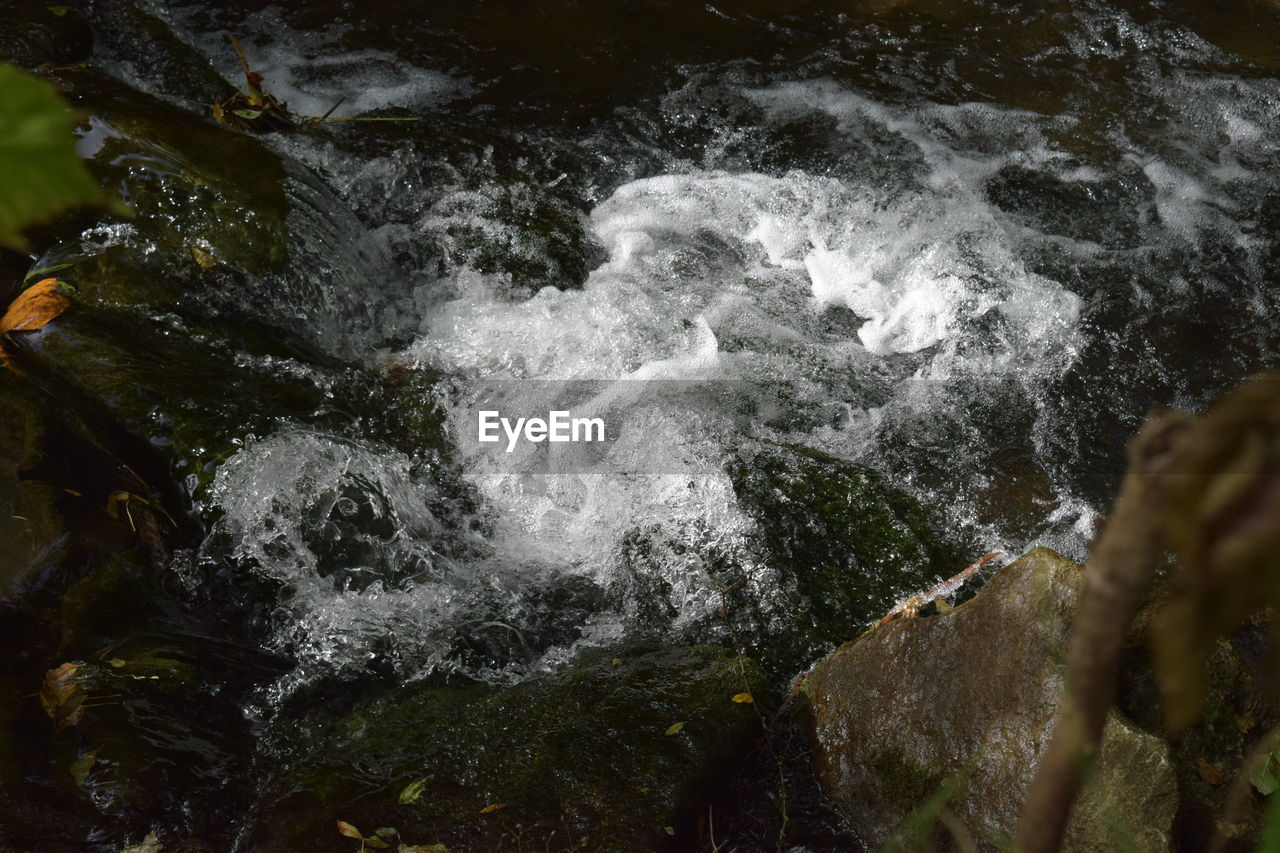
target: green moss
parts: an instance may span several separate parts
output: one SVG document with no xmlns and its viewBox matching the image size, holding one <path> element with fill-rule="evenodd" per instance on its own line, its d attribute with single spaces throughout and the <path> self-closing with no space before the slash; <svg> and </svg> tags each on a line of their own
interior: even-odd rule
<svg viewBox="0 0 1280 853">
<path fill-rule="evenodd" d="M 760 641 L 769 644 L 765 663 L 783 670 L 804 665 L 826 650 L 857 635 L 898 600 L 962 569 L 968 561 L 934 521 L 915 501 L 871 469 L 806 448 L 770 443 L 764 450 L 742 458 L 730 471 L 738 498 L 760 525 L 762 548 L 769 566 L 778 571 L 783 586 L 779 600 L 761 603 L 771 611 L 783 615 L 784 623 Z"/>
<path fill-rule="evenodd" d="M 293 849 L 326 843 L 338 818 L 360 826 L 394 826 L 417 843 L 441 841 L 467 849 L 488 849 L 518 824 L 532 832 L 567 831 L 608 849 L 653 851 L 669 845 L 665 825 L 687 834 L 747 747 L 760 724 L 752 706 L 731 701 L 745 687 L 738 659 L 724 650 L 705 646 L 637 653 L 597 652 L 558 674 L 499 691 L 481 687 L 450 689 L 407 686 L 386 697 L 362 704 L 345 716 L 310 720 L 280 728 L 272 735 L 283 760 L 252 838 L 262 849 Z M 756 669 L 747 661 L 745 673 L 753 691 L 764 690 Z M 291 755 L 299 743 L 311 745 L 305 757 Z M 401 804 L 401 793 L 412 786 L 415 796 Z M 674 722 L 685 723 L 677 734 L 665 734 Z M 501 802 L 502 809 L 482 811 Z"/>
<path fill-rule="evenodd" d="M 900 747 L 893 747 L 874 754 L 869 766 L 876 776 L 885 783 L 876 791 L 876 796 L 886 802 L 891 808 L 904 812 L 909 812 L 936 792 L 948 775 L 936 767 L 931 767 L 911 759 Z"/>
</svg>

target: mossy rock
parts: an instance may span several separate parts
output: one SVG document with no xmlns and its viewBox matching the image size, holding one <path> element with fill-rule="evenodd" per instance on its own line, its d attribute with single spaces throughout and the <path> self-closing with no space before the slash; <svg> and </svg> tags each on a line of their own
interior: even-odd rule
<svg viewBox="0 0 1280 853">
<path fill-rule="evenodd" d="M 30 3 L 19 0 L 4 0 L 0 5 L 0 16 L 4 21 L 4 27 L 0 29 L 0 62 L 7 62 L 25 68 L 33 68 L 46 64 L 63 65 L 86 61 L 93 48 L 92 32 L 88 20 L 81 10 L 73 6 L 60 6 L 56 4 Z"/>
<path fill-rule="evenodd" d="M 1225 816 L 1232 783 L 1260 739 L 1280 722 L 1280 706 L 1268 684 L 1271 678 L 1266 666 L 1269 631 L 1261 624 L 1249 624 L 1230 639 L 1219 640 L 1205 664 L 1205 696 L 1200 717 L 1185 730 L 1168 737 L 1178 781 L 1179 803 L 1175 832 L 1180 850 L 1208 849 Z M 1146 731 L 1166 737 L 1162 711 L 1162 698 L 1149 655 L 1145 634 L 1163 599 L 1159 594 L 1135 621 L 1130 650 L 1121 669 L 1117 706 Z M 1266 798 L 1251 786 L 1231 825 L 1221 827 L 1231 853 L 1243 853 L 1254 850 L 1264 822 L 1268 806 Z"/>
<path fill-rule="evenodd" d="M 181 99 L 194 107 L 206 108 L 215 101 L 224 101 L 235 93 L 235 87 L 219 75 L 198 48 L 183 40 L 165 18 L 136 0 L 95 0 L 90 20 L 95 37 L 96 57 L 99 61 L 107 60 L 125 70 L 129 78 L 140 82 L 151 92 Z"/>
<path fill-rule="evenodd" d="M 505 689 L 405 687 L 339 715 L 313 715 L 297 723 L 279 723 L 264 757 L 279 762 L 248 836 L 252 849 L 338 849 L 335 821 L 344 820 L 371 834 L 376 827 L 395 827 L 403 840 L 415 844 L 445 843 L 453 849 L 493 849 L 518 837 L 538 850 L 555 833 L 557 849 L 582 841 L 588 849 L 635 851 L 683 849 L 695 835 L 697 822 L 725 780 L 732 778 L 761 728 L 753 705 L 733 702 L 735 694 L 764 689 L 755 666 L 722 649 L 702 646 L 647 652 L 595 652 L 562 672 Z"/>
<path fill-rule="evenodd" d="M 93 173 L 115 198 L 134 209 L 133 217 L 69 218 L 42 241 L 44 249 L 31 275 L 56 275 L 78 288 L 82 301 L 209 321 L 236 322 L 271 330 L 278 337 L 325 359 L 357 360 L 402 332 L 397 307 L 407 296 L 391 273 L 389 258 L 345 205 L 305 167 L 268 149 L 262 142 L 134 90 L 93 70 L 60 70 L 54 79 L 84 116 L 80 149 Z"/>
<path fill-rule="evenodd" d="M 948 782 L 956 787 L 948 807 L 970 830 L 984 850 L 997 850 L 1012 836 L 1034 771 L 1049 740 L 1064 682 L 1066 644 L 1083 574 L 1079 566 L 1041 547 L 998 572 L 974 599 L 940 616 L 893 620 L 847 645 L 818 665 L 807 680 L 809 719 L 817 749 L 815 759 L 819 780 L 862 839 L 876 846 L 886 843 Z M 1178 803 L 1178 787 L 1168 745 L 1114 712 L 1107 723 L 1100 758 L 1073 815 L 1064 850 L 1171 851 L 1173 819 Z M 949 834 L 937 827 L 919 839 L 917 849 L 952 850 Z"/>
<path fill-rule="evenodd" d="M 26 279 L 55 275 L 75 291 L 72 308 L 42 331 L 19 336 L 17 361 L 28 375 L 87 407 L 102 410 L 167 459 L 173 479 L 194 493 L 247 433 L 266 434 L 284 422 L 343 428 L 372 412 L 404 412 L 409 403 L 368 405 L 369 398 L 383 393 L 379 380 L 342 363 L 367 357 L 392 326 L 395 277 L 385 273 L 386 258 L 350 212 L 304 168 L 278 156 L 256 139 L 225 129 L 90 70 L 63 70 L 56 79 L 87 117 L 81 146 L 95 175 L 136 212 L 127 221 L 96 213 L 71 216 L 39 236 L 46 247 Z M 417 421 L 436 417 L 426 406 Z"/>
<path fill-rule="evenodd" d="M 779 574 L 780 593 L 758 604 L 761 623 L 767 625 L 765 662 L 783 668 L 803 666 L 884 615 L 896 601 L 955 574 L 972 561 L 917 502 L 872 469 L 807 448 L 769 442 L 756 451 L 743 451 L 730 470 L 739 502 L 758 522 L 763 560 Z"/>
</svg>

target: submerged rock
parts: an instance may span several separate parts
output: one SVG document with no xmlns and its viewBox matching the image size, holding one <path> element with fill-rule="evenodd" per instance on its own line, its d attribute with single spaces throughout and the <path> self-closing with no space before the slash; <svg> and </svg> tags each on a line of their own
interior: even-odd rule
<svg viewBox="0 0 1280 853">
<path fill-rule="evenodd" d="M 806 448 L 770 443 L 753 452 L 745 451 L 731 470 L 736 496 L 759 525 L 761 558 L 779 574 L 780 592 L 757 604 L 767 631 L 762 640 L 768 659 L 793 672 L 884 614 L 899 598 L 957 573 L 970 561 L 920 504 L 872 469 Z"/>
<path fill-rule="evenodd" d="M 925 801 L 948 784 L 957 785 L 948 807 L 985 849 L 994 850 L 1013 833 L 1034 770 L 1050 736 L 1063 683 L 1067 637 L 1083 574 L 1079 566 L 1046 549 L 1036 549 L 996 574 L 972 601 L 940 617 L 895 620 L 837 651 L 812 671 L 807 684 L 819 779 L 860 837 L 877 847 L 892 842 L 911 844 L 902 836 Z M 1169 851 L 1179 786 L 1167 744 L 1114 712 L 1108 721 L 1096 773 L 1074 813 L 1065 850 L 1076 851 L 1111 849 Z M 931 825 L 917 828 L 916 849 L 950 850 L 947 832 Z"/>
<path fill-rule="evenodd" d="M 765 689 L 753 664 L 717 647 L 698 646 L 643 653 L 592 653 L 565 671 L 502 690 L 405 685 L 388 696 L 360 703 L 348 712 L 309 716 L 301 722 L 277 724 L 264 758 L 277 764 L 247 836 L 246 850 L 327 849 L 338 839 L 334 821 L 345 820 L 370 835 L 377 827 L 392 827 L 410 844 L 446 843 L 451 849 L 496 849 L 503 843 L 539 850 L 554 834 L 554 848 L 641 851 L 688 847 L 707 808 L 728 785 L 761 728 L 754 707 L 733 697 Z"/>
</svg>

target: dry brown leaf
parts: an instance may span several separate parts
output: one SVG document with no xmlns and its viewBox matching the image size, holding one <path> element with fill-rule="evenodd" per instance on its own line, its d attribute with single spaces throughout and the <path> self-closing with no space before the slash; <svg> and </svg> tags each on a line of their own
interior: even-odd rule
<svg viewBox="0 0 1280 853">
<path fill-rule="evenodd" d="M 39 694 L 39 698 L 44 709 L 60 730 L 77 724 L 83 717 L 84 711 L 83 704 L 87 695 L 82 689 L 81 678 L 77 676 L 79 664 L 67 662 L 55 669 L 47 671 Z"/>
<path fill-rule="evenodd" d="M 1203 781 L 1212 786 L 1220 786 L 1226 783 L 1226 779 L 1220 769 L 1215 765 L 1203 759 L 1198 759 L 1196 766 L 1197 772 Z"/>
<path fill-rule="evenodd" d="M 69 298 L 59 291 L 59 281 L 55 278 L 48 278 L 40 281 L 23 291 L 14 301 L 0 320 L 0 335 L 16 331 L 31 331 L 40 329 L 63 313 L 71 303 Z"/>
<path fill-rule="evenodd" d="M 338 832 L 345 837 L 363 840 L 363 835 L 358 829 L 351 824 L 341 820 L 336 821 Z"/>
<path fill-rule="evenodd" d="M 213 256 L 208 252 L 197 246 L 190 246 L 190 253 L 198 265 L 203 269 L 207 271 L 217 268 L 217 263 Z"/>
</svg>

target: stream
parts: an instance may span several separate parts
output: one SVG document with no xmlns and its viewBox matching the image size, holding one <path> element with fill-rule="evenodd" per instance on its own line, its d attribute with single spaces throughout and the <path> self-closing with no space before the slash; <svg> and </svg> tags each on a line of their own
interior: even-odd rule
<svg viewBox="0 0 1280 853">
<path fill-rule="evenodd" d="M 1275 271 L 1280 265 L 1280 7 L 1257 0 L 1208 5 L 1162 0 L 1013 3 L 920 0 L 667 2 L 236 2 L 118 1 L 73 8 L 94 34 L 86 69 L 59 71 L 82 114 L 80 152 L 137 213 L 131 221 L 97 214 L 59 222 L 23 262 L 75 282 L 86 309 L 23 341 L 24 375 L 65 454 L 22 476 L 68 490 L 149 496 L 165 553 L 149 560 L 132 530 L 49 497 L 64 519 L 45 538 L 3 530 L 6 548 L 40 550 L 0 586 L 5 642 L 24 651 L 0 676 L 16 698 L 64 660 L 92 661 L 104 686 L 156 658 L 195 692 L 125 685 L 114 723 L 68 747 L 29 698 L 3 710 L 23 736 L 1 751 L 34 793 L 6 827 L 36 849 L 122 850 L 157 836 L 172 850 L 347 849 L 325 811 L 324 847 L 293 848 L 262 841 L 280 772 L 327 730 L 314 720 L 405 689 L 512 695 L 613 649 L 711 644 L 756 659 L 781 704 L 794 677 L 907 597 L 995 550 L 1010 559 L 1040 544 L 1080 560 L 1124 470 L 1124 446 L 1151 407 L 1198 408 L 1277 357 Z M 298 114 L 356 119 L 247 139 L 210 123 L 206 79 L 244 83 L 228 34 L 235 34 L 266 90 Z M 603 443 L 480 443 L 476 417 L 487 409 L 525 418 L 559 410 L 603 419 Z M 787 851 L 855 850 L 810 784 L 799 779 Z M 775 849 L 772 832 L 725 808 L 742 850 Z M 116 729 L 134 730 L 142 745 L 110 759 Z M 376 762 L 352 755 L 351 779 L 376 777 Z M 65 769 L 91 750 L 90 770 L 73 787 Z"/>
</svg>

